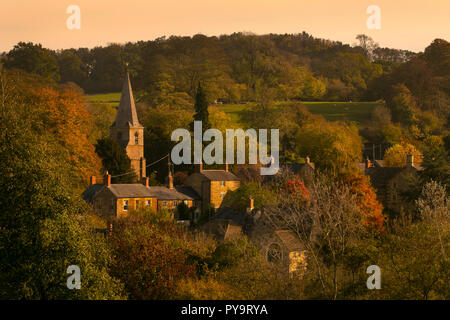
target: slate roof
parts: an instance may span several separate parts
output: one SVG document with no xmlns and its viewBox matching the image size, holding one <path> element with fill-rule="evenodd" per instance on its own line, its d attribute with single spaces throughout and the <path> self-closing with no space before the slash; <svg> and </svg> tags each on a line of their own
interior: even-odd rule
<svg viewBox="0 0 450 320">
<path fill-rule="evenodd" d="M 142 184 L 112 184 L 107 188 L 118 198 L 125 198 L 148 197 L 154 197 L 150 190 L 150 187 L 147 187 Z"/>
<path fill-rule="evenodd" d="M 82 198 L 87 202 L 91 204 L 93 203 L 93 200 L 94 196 L 105 186 L 102 184 L 93 184 L 95 185 L 90 185 L 82 194 Z"/>
<path fill-rule="evenodd" d="M 115 121 L 112 126 L 121 127 L 121 128 L 126 127 L 142 127 L 138 120 L 134 99 L 133 95 L 129 76 L 128 72 L 127 72 L 123 85 L 120 101 L 118 108 L 116 117 Z"/>
<path fill-rule="evenodd" d="M 151 194 L 159 200 L 197 200 L 201 198 L 198 195 L 192 188 L 188 187 L 175 187 L 174 189 L 170 189 L 164 186 L 152 186 L 148 188 Z"/>
<path fill-rule="evenodd" d="M 372 184 L 377 190 L 379 192 L 383 192 L 386 190 L 386 186 L 389 181 L 396 175 L 403 171 L 406 168 L 383 167 L 371 167 L 367 169 L 366 168 L 365 174 L 369 176 Z"/>
<path fill-rule="evenodd" d="M 308 166 L 312 168 L 313 169 L 315 169 L 315 164 L 311 162 L 309 163 L 301 163 L 289 164 L 285 164 L 281 165 L 282 168 L 286 168 L 290 170 L 294 173 L 296 173 L 302 169 L 303 167 Z"/>
<path fill-rule="evenodd" d="M 142 184 L 112 184 L 107 188 L 118 198 L 130 198 L 151 197 L 155 197 L 159 200 L 195 200 L 200 198 L 197 194 L 192 188 L 188 187 L 175 187 L 174 189 L 170 189 L 164 186 L 153 186 L 147 187 Z M 87 188 L 83 195 L 86 193 L 86 198 L 90 198 L 90 202 L 92 202 L 92 199 L 95 195 L 101 188 L 97 190 L 94 185 Z M 98 186 L 102 187 L 105 185 L 100 185 Z"/>
<path fill-rule="evenodd" d="M 279 239 L 280 239 L 283 244 L 290 252 L 295 251 L 303 250 L 304 248 L 295 233 L 290 230 L 277 230 L 274 232 Z"/>
<path fill-rule="evenodd" d="M 231 220 L 225 219 L 213 219 L 202 225 L 199 229 L 209 234 L 213 235 L 216 239 L 220 241 L 232 239 L 238 237 L 242 234 L 242 226 Z"/>
<path fill-rule="evenodd" d="M 204 177 L 211 181 L 239 181 L 239 179 L 232 173 L 228 171 L 222 170 L 203 170 L 201 173 Z"/>
</svg>

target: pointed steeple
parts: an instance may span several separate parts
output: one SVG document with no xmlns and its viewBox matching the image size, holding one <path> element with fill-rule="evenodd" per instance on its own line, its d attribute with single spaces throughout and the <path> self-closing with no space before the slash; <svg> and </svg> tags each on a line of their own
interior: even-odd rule
<svg viewBox="0 0 450 320">
<path fill-rule="evenodd" d="M 131 84 L 128 72 L 127 71 L 123 86 L 119 105 L 117 113 L 115 123 L 112 125 L 121 128 L 126 127 L 143 127 L 139 122 L 136 111 L 134 99 L 132 91 Z"/>
</svg>

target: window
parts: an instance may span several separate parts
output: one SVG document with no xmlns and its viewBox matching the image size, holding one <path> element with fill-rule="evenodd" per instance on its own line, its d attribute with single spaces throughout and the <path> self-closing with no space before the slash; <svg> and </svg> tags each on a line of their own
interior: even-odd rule
<svg viewBox="0 0 450 320">
<path fill-rule="evenodd" d="M 174 200 L 173 203 L 174 206 L 177 206 L 178 205 L 178 201 L 176 200 Z"/>
<path fill-rule="evenodd" d="M 225 181 L 220 181 L 220 185 L 223 187 L 225 187 Z"/>
<path fill-rule="evenodd" d="M 123 211 L 128 211 L 128 200 L 124 200 L 123 203 Z"/>
<path fill-rule="evenodd" d="M 139 134 L 137 133 L 135 133 L 135 144 L 138 145 L 139 143 Z"/>
<path fill-rule="evenodd" d="M 188 205 L 188 200 L 184 200 L 184 202 L 183 200 L 184 204 Z"/>
<path fill-rule="evenodd" d="M 139 206 L 139 200 L 135 200 L 135 208 L 137 209 Z"/>
<path fill-rule="evenodd" d="M 146 200 L 146 206 L 151 206 L 151 199 L 147 199 L 149 200 Z"/>
<path fill-rule="evenodd" d="M 166 207 L 167 206 L 167 202 L 165 201 L 163 201 L 162 204 L 163 207 Z"/>
<path fill-rule="evenodd" d="M 282 251 L 280 245 L 276 243 L 272 243 L 269 247 L 267 253 L 267 261 L 270 262 L 277 263 L 281 262 L 283 257 L 282 255 Z"/>
</svg>

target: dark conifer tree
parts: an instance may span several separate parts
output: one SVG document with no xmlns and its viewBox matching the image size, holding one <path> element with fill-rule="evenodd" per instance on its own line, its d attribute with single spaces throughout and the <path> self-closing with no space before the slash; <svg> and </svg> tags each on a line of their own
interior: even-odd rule
<svg viewBox="0 0 450 320">
<path fill-rule="evenodd" d="M 199 82 L 198 86 L 195 101 L 194 110 L 195 108 L 194 121 L 202 121 L 202 130 L 203 132 L 208 129 L 210 128 L 209 118 L 208 107 L 208 103 L 205 92 L 203 88 Z M 192 122 L 191 126 L 191 130 L 193 130 L 194 126 L 193 128 L 194 123 Z"/>
</svg>

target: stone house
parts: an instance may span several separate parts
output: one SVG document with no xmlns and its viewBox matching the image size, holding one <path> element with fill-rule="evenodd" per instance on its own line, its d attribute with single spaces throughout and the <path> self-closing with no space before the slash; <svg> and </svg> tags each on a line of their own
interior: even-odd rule
<svg viewBox="0 0 450 320">
<path fill-rule="evenodd" d="M 99 184 L 95 183 L 95 177 L 91 177 L 91 184 L 83 194 L 83 198 L 92 205 L 95 212 L 107 220 L 125 216 L 131 211 L 143 207 L 148 207 L 155 211 L 167 210 L 175 214 L 178 204 L 183 202 L 189 207 L 196 207 L 201 199 L 194 190 L 188 187 L 174 187 L 173 184 L 166 186 L 148 186 L 148 178 L 144 178 L 142 184 L 111 184 L 111 176 L 107 175 L 104 180 L 104 184 Z"/>
<path fill-rule="evenodd" d="M 423 170 L 420 164 L 414 163 L 414 155 L 407 155 L 404 167 L 386 167 L 384 161 L 379 160 L 373 161 L 366 159 L 364 163 L 357 164 L 357 166 L 365 175 L 370 177 L 371 182 L 376 191 L 377 198 L 383 205 L 388 210 L 398 213 L 405 211 L 413 210 L 414 206 L 405 199 L 404 194 L 406 192 L 417 177 L 419 172 Z"/>
<path fill-rule="evenodd" d="M 201 196 L 201 210 L 206 211 L 211 207 L 215 209 L 220 208 L 227 192 L 237 190 L 240 186 L 240 180 L 232 173 L 228 169 L 228 164 L 225 165 L 225 170 L 203 170 L 203 164 L 198 164 L 196 170 L 196 172 L 187 177 L 183 184 L 191 188 Z"/>
</svg>

